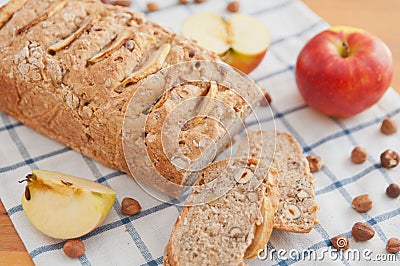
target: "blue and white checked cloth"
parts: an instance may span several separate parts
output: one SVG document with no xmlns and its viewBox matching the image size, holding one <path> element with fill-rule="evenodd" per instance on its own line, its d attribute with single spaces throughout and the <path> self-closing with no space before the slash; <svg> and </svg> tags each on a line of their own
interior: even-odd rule
<svg viewBox="0 0 400 266">
<path fill-rule="evenodd" d="M 35 263 L 41 265 L 159 265 L 173 225 L 180 211 L 176 206 L 160 202 L 147 194 L 128 176 L 108 168 L 39 134 L 0 112 L 0 196 L 14 225 Z M 330 246 L 330 238 L 339 234 L 351 237 L 351 227 L 355 222 L 362 221 L 369 223 L 377 232 L 371 241 L 357 243 L 350 238 L 351 248 L 371 249 L 373 260 L 377 254 L 385 254 L 386 241 L 392 237 L 399 237 L 400 213 L 399 200 L 387 198 L 385 188 L 392 182 L 400 183 L 400 167 L 388 170 L 380 167 L 379 154 L 388 148 L 400 149 L 400 139 L 398 134 L 387 136 L 380 133 L 380 122 L 389 115 L 400 125 L 400 96 L 391 88 L 380 102 L 366 112 L 349 119 L 332 119 L 317 112 L 305 105 L 296 88 L 293 70 L 297 55 L 307 40 L 328 26 L 323 20 L 308 9 L 300 0 L 242 0 L 241 11 L 255 16 L 264 22 L 271 31 L 272 44 L 263 63 L 250 75 L 263 87 L 268 88 L 273 100 L 272 106 L 277 129 L 293 134 L 303 147 L 305 154 L 322 156 L 325 162 L 323 170 L 315 174 L 317 199 L 320 209 L 318 213 L 320 223 L 308 234 L 296 234 L 274 230 L 269 244 L 270 248 L 299 251 L 286 254 L 287 261 L 275 254 L 272 260 L 252 260 L 250 265 L 279 265 L 300 264 L 309 265 L 316 262 L 307 261 L 307 252 L 314 249 L 319 255 Z M 62 251 L 63 241 L 49 238 L 36 231 L 29 223 L 20 204 L 24 186 L 16 182 L 36 168 L 55 170 L 94 180 L 111 187 L 117 191 L 117 198 L 110 214 L 101 226 L 82 238 L 88 251 L 79 260 L 66 257 Z M 195 12 L 210 11 L 226 15 L 225 8 L 227 1 L 215 0 L 200 4 L 178 5 L 176 0 L 159 0 L 161 10 L 147 15 L 157 22 L 178 32 L 183 19 Z M 120 214 L 121 200 L 127 196 L 134 197 L 141 203 L 143 211 L 136 216 L 127 217 Z M 373 207 L 368 213 L 359 214 L 351 208 L 352 198 L 363 193 L 369 194 L 373 200 Z M 356 165 L 350 162 L 350 152 L 356 144 L 366 148 L 369 154 L 366 163 Z M 326 256 L 323 263 L 333 265 L 366 265 L 365 261 L 351 261 L 342 256 L 337 258 Z M 261 118 L 263 128 L 271 128 L 273 121 L 270 117 Z M 145 1 L 134 1 L 133 10 L 145 10 Z M 397 254 L 397 264 L 400 259 Z M 0 1 L 0 5 L 7 1 Z"/>
</svg>

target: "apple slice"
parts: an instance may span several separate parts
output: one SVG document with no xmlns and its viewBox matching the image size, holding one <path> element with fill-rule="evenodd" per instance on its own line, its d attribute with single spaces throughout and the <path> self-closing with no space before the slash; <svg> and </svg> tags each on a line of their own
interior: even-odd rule
<svg viewBox="0 0 400 266">
<path fill-rule="evenodd" d="M 256 225 L 253 241 L 247 249 L 245 255 L 245 259 L 249 260 L 256 258 L 260 249 L 264 249 L 268 242 L 272 233 L 274 222 L 274 217 L 275 211 L 272 204 L 271 199 L 265 196 L 264 197 L 261 208 L 261 212 L 263 219 L 263 223 Z"/>
<path fill-rule="evenodd" d="M 238 13 L 232 14 L 228 20 L 226 20 L 213 13 L 198 13 L 188 18 L 183 22 L 182 29 L 182 33 L 188 37 L 198 41 L 200 45 L 215 52 L 227 63 L 237 68 L 245 73 L 249 73 L 257 67 L 264 57 L 270 43 L 269 31 L 262 22 L 251 16 Z"/>
<path fill-rule="evenodd" d="M 111 210 L 116 195 L 115 191 L 110 188 L 95 182 L 73 176 L 51 171 L 41 170 L 33 170 L 31 174 L 23 181 L 28 181 L 22 200 L 22 207 L 31 224 L 44 234 L 54 238 L 65 239 L 69 239 L 79 237 L 88 233 L 101 224 Z"/>
</svg>

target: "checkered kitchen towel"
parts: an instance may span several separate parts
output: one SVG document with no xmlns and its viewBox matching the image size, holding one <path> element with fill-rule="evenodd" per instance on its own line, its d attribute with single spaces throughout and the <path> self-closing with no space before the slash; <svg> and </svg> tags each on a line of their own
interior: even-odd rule
<svg viewBox="0 0 400 266">
<path fill-rule="evenodd" d="M 383 169 L 379 163 L 379 154 L 388 148 L 400 149 L 400 139 L 398 134 L 387 136 L 380 133 L 380 122 L 389 115 L 400 124 L 400 96 L 391 88 L 380 102 L 366 112 L 349 119 L 332 119 L 317 112 L 305 105 L 296 88 L 293 70 L 297 54 L 308 39 L 329 26 L 323 20 L 308 9 L 300 0 L 247 0 L 242 2 L 241 12 L 253 15 L 265 23 L 271 31 L 272 44 L 263 63 L 250 75 L 263 87 L 268 88 L 273 99 L 272 108 L 277 129 L 293 134 L 303 147 L 305 154 L 322 156 L 325 162 L 323 170 L 315 174 L 317 202 L 320 206 L 319 217 L 320 224 L 308 234 L 302 234 L 274 231 L 268 248 L 278 250 L 283 249 L 286 253 L 272 253 L 272 258 L 252 260 L 249 265 L 267 265 L 312 264 L 310 251 L 317 253 L 319 260 L 330 245 L 329 239 L 339 234 L 349 236 L 352 225 L 359 221 L 367 222 L 375 228 L 376 236 L 366 243 L 357 243 L 350 238 L 351 247 L 361 250 L 368 249 L 371 266 L 375 259 L 384 259 L 386 241 L 392 237 L 399 237 L 400 214 L 399 200 L 388 198 L 385 194 L 386 185 L 395 182 L 400 183 L 400 167 L 389 170 Z M 161 265 L 163 252 L 179 210 L 176 206 L 158 201 L 144 192 L 129 176 L 110 169 L 74 151 L 39 134 L 0 112 L 0 196 L 13 223 L 35 263 L 41 265 Z M 91 179 L 111 187 L 117 191 L 117 198 L 109 216 L 101 226 L 82 238 L 88 251 L 78 260 L 70 259 L 63 254 L 62 247 L 65 242 L 49 238 L 38 232 L 29 224 L 20 204 L 24 186 L 16 183 L 34 168 L 55 170 Z M 226 15 L 225 8 L 227 1 L 217 0 L 199 4 L 178 5 L 176 0 L 159 0 L 161 10 L 147 15 L 153 20 L 178 32 L 183 19 L 196 12 L 210 11 Z M 127 196 L 137 198 L 144 210 L 136 216 L 127 217 L 120 214 L 121 200 Z M 363 193 L 370 194 L 374 205 L 368 213 L 360 214 L 351 208 L 352 198 Z M 322 263 L 336 265 L 365 265 L 367 261 L 337 256 L 326 253 Z M 349 157 L 351 151 L 356 144 L 366 148 L 369 155 L 365 163 L 358 165 L 351 163 Z M 270 117 L 261 117 L 262 128 L 272 128 L 274 122 Z M 133 10 L 145 10 L 145 1 L 135 1 L 133 5 Z M 397 255 L 397 264 L 400 259 Z"/>
</svg>

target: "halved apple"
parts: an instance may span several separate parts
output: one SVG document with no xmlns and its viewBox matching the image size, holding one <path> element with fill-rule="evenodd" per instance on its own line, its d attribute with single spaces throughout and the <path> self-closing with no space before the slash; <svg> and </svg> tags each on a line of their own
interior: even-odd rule
<svg viewBox="0 0 400 266">
<path fill-rule="evenodd" d="M 31 174 L 26 177 L 27 185 L 22 200 L 22 206 L 26 215 L 34 227 L 44 234 L 54 238 L 65 239 L 69 239 L 79 237 L 88 233 L 100 225 L 111 210 L 116 195 L 115 191 L 108 187 L 92 181 L 61 173 L 43 170 L 33 170 Z"/>
<path fill-rule="evenodd" d="M 261 21 L 251 16 L 238 13 L 232 14 L 228 20 L 226 20 L 213 13 L 197 13 L 184 20 L 182 27 L 182 33 L 188 37 L 198 41 L 200 45 L 215 52 L 227 63 L 237 68 L 247 74 L 256 68 L 260 63 L 265 55 L 270 43 L 270 38 L 268 29 Z"/>
</svg>

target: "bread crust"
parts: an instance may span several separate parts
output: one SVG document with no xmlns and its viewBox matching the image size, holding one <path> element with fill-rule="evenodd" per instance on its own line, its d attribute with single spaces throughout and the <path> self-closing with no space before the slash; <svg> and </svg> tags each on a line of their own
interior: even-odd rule
<svg viewBox="0 0 400 266">
<path fill-rule="evenodd" d="M 219 61 L 215 54 L 200 47 L 193 41 L 170 31 L 149 20 L 142 13 L 135 13 L 126 8 L 103 4 L 99 1 L 90 0 L 52 1 L 36 0 L 20 1 L 14 0 L 1 10 L 4 23 L 0 29 L 0 53 L 2 57 L 0 68 L 0 109 L 17 120 L 39 132 L 68 146 L 112 168 L 129 173 L 128 167 L 125 161 L 122 144 L 122 131 L 124 115 L 130 98 L 147 77 L 142 75 L 140 80 L 120 86 L 125 79 L 148 62 L 156 51 L 165 44 L 171 46 L 160 67 L 164 68 L 180 62 L 199 60 Z M 134 44 L 132 49 L 125 41 L 129 39 Z M 124 31 L 133 33 L 118 38 Z M 90 21 L 84 20 L 89 17 L 97 18 Z M 69 45 L 61 43 L 64 39 Z M 95 57 L 95 62 L 90 60 Z"/>
<path fill-rule="evenodd" d="M 140 90 L 153 75 L 180 63 L 204 60 L 215 62 L 221 62 L 216 54 L 201 47 L 194 41 L 172 32 L 149 20 L 143 14 L 134 12 L 120 6 L 106 5 L 94 0 L 55 0 L 31 0 L 25 1 L 13 0 L 5 8 L 0 9 L 0 19 L 5 22 L 0 29 L 0 53 L 2 57 L 0 68 L 0 110 L 39 132 L 66 145 L 71 148 L 110 167 L 132 175 L 148 175 L 146 171 L 135 173 L 131 170 L 137 166 L 126 158 L 124 152 L 124 124 L 130 102 L 135 93 Z M 249 105 L 247 106 L 227 94 L 222 100 L 233 109 L 238 110 L 238 119 L 232 119 L 226 124 L 230 129 L 229 134 L 215 137 L 212 131 L 206 132 L 207 137 L 216 141 L 218 155 L 230 140 L 227 136 L 236 134 L 242 121 L 250 112 L 250 105 L 259 101 L 262 95 L 254 85 L 249 89 L 249 84 L 245 82 L 238 86 L 240 77 L 228 79 L 225 70 L 221 68 L 220 81 L 240 88 L 237 92 Z M 186 183 L 192 184 L 195 180 L 189 180 L 167 159 L 160 167 L 156 167 L 160 174 L 179 185 Z M 169 84 L 170 80 L 165 80 L 160 86 L 147 95 L 153 105 L 162 107 L 165 99 L 161 97 L 167 88 L 161 86 Z M 156 165 L 155 159 L 163 158 L 163 150 L 157 139 L 155 146 L 149 145 L 149 156 Z M 194 135 L 201 130 L 202 124 L 186 133 Z M 198 69 L 199 73 L 208 72 L 218 73 L 210 69 Z M 160 131 L 163 125 L 154 122 L 156 131 Z M 148 132 L 140 132 L 139 136 L 149 133 L 157 134 L 149 129 Z M 137 135 L 131 142 L 142 141 Z M 173 196 L 175 194 L 161 188 L 165 192 Z M 158 188 L 151 180 L 149 184 Z M 148 110 L 154 110 L 150 104 Z"/>
</svg>

